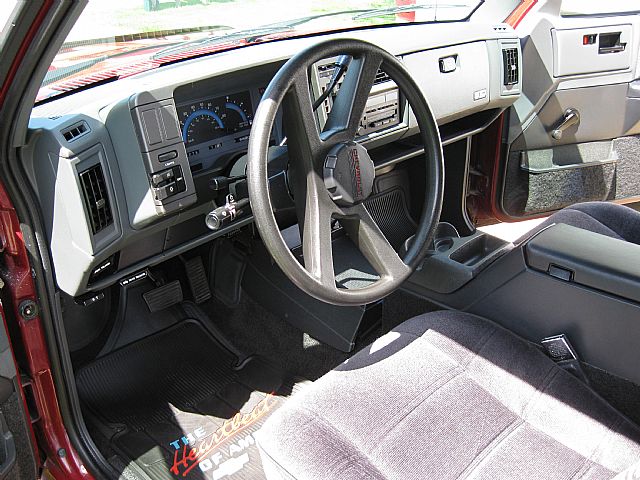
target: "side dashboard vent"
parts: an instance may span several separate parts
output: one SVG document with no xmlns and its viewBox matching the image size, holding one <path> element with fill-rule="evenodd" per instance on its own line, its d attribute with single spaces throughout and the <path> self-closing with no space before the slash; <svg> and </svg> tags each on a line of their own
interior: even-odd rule
<svg viewBox="0 0 640 480">
<path fill-rule="evenodd" d="M 517 48 L 508 48 L 502 50 L 503 58 L 503 63 L 504 77 L 503 82 L 505 86 L 508 86 L 517 84 L 519 80 L 519 69 L 518 52 Z"/>
<path fill-rule="evenodd" d="M 83 121 L 66 128 L 60 131 L 67 142 L 70 142 L 86 134 L 90 131 L 88 124 Z"/>
<path fill-rule="evenodd" d="M 387 73 L 380 69 L 379 69 L 376 74 L 375 80 L 374 80 L 373 84 L 375 85 L 386 82 L 391 80 L 391 79 Z"/>
<path fill-rule="evenodd" d="M 79 177 L 82 188 L 86 208 L 90 218 L 92 233 L 96 234 L 113 223 L 113 217 L 105 181 L 103 169 L 100 163 L 80 173 Z"/>
</svg>

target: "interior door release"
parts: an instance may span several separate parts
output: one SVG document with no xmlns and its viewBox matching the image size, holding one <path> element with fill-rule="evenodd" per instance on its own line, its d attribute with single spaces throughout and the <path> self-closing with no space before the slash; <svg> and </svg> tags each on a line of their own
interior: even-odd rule
<svg viewBox="0 0 640 480">
<path fill-rule="evenodd" d="M 599 34 L 599 43 L 598 54 L 606 54 L 623 52 L 626 47 L 626 43 L 621 43 L 621 32 L 613 32 L 609 33 L 603 33 Z"/>
<path fill-rule="evenodd" d="M 580 125 L 580 115 L 578 111 L 574 108 L 570 108 L 565 111 L 563 120 L 561 122 L 552 132 L 552 137 L 557 140 L 561 139 L 565 130 L 574 125 Z"/>
</svg>

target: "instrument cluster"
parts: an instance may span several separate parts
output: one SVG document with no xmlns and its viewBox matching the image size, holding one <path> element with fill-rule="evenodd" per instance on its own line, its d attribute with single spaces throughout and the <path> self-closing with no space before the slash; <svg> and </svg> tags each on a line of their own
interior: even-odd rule
<svg viewBox="0 0 640 480">
<path fill-rule="evenodd" d="M 226 167 L 225 154 L 239 151 L 245 149 L 253 119 L 254 112 L 252 94 L 248 89 L 240 92 L 177 105 L 177 112 L 183 141 L 185 145 L 192 171 L 204 169 L 217 169 Z"/>
</svg>

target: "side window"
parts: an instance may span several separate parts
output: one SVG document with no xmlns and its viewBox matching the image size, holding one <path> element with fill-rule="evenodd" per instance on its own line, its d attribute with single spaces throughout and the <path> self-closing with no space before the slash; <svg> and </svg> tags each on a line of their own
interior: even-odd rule
<svg viewBox="0 0 640 480">
<path fill-rule="evenodd" d="M 640 12 L 640 3 L 627 0 L 563 0 L 561 6 L 561 16 L 587 15 L 622 14 Z"/>
</svg>

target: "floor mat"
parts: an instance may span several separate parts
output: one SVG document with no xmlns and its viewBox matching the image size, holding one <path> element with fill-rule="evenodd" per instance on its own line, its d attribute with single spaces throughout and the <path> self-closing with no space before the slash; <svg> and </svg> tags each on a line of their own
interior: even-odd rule
<svg viewBox="0 0 640 480">
<path fill-rule="evenodd" d="M 252 435 L 273 411 L 283 404 L 285 397 L 291 393 L 294 383 L 275 367 L 259 357 L 250 357 L 237 367 L 238 359 L 224 348 L 197 321 L 187 320 L 175 326 L 116 351 L 81 369 L 77 375 L 77 386 L 90 429 L 97 430 L 120 459 L 111 463 L 115 466 L 128 464 L 127 473 L 140 472 L 154 480 L 180 479 L 206 480 L 228 478 L 264 478 L 258 450 Z"/>
</svg>

